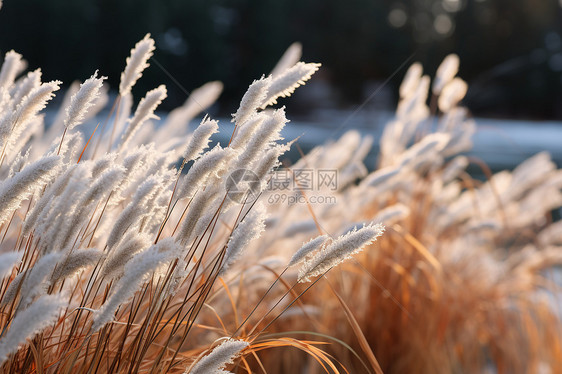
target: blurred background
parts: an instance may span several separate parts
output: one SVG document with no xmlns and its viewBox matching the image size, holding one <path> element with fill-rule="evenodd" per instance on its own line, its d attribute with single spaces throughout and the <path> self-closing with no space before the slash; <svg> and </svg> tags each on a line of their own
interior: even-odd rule
<svg viewBox="0 0 562 374">
<path fill-rule="evenodd" d="M 562 121 L 562 12 L 559 0 L 192 0 L 5 0 L 0 16 L 0 53 L 14 49 L 27 59 L 30 69 L 42 67 L 44 80 L 59 79 L 68 85 L 74 80 L 85 80 L 97 69 L 109 78 L 110 86 L 116 87 L 130 49 L 148 32 L 156 39 L 157 47 L 154 59 L 188 91 L 212 80 L 223 81 L 225 89 L 212 114 L 226 117 L 237 109 L 239 100 L 252 80 L 270 72 L 278 59 L 292 42 L 299 41 L 303 44 L 303 61 L 321 62 L 323 67 L 306 86 L 298 90 L 294 98 L 282 101 L 290 108 L 291 119 L 331 118 L 344 123 L 353 113 L 354 121 L 392 112 L 397 102 L 397 88 L 408 66 L 415 61 L 421 62 L 427 74 L 433 75 L 438 65 L 448 53 L 458 53 L 461 63 L 459 75 L 469 83 L 469 90 L 464 103 L 477 118 Z M 162 83 L 167 84 L 169 96 L 160 109 L 169 110 L 182 104 L 187 94 L 154 62 L 132 92 L 137 98 Z M 555 141 L 554 148 L 562 142 L 562 133 L 548 129 L 543 141 Z M 534 121 L 525 126 L 538 126 Z M 360 113 L 354 112 L 361 105 Z"/>
</svg>

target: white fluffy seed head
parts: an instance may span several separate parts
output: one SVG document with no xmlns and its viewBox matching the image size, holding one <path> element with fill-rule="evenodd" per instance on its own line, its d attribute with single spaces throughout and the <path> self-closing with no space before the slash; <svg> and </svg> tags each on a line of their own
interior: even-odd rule
<svg viewBox="0 0 562 374">
<path fill-rule="evenodd" d="M 249 343 L 241 340 L 228 339 L 213 349 L 213 351 L 197 362 L 189 372 L 187 371 L 183 374 L 226 374 L 230 372 L 224 370 L 227 365 L 233 363 L 234 359 L 240 356 L 242 350 L 249 346 Z"/>
<path fill-rule="evenodd" d="M 159 187 L 160 179 L 154 176 L 151 176 L 140 185 L 135 193 L 132 200 L 122 212 L 116 220 L 110 233 L 107 240 L 107 248 L 112 249 L 123 236 L 125 232 L 136 225 L 139 220 L 140 220 L 148 214 L 147 203 L 148 199 L 153 199 Z"/>
<path fill-rule="evenodd" d="M 58 252 L 52 252 L 54 253 L 49 253 L 40 258 L 27 273 L 23 281 L 20 293 L 22 302 L 24 306 L 32 302 L 34 298 L 45 293 L 49 285 L 49 276 L 55 268 L 55 267 L 62 257 L 62 253 Z"/>
<path fill-rule="evenodd" d="M 439 97 L 438 102 L 439 109 L 443 112 L 448 112 L 458 104 L 465 96 L 468 90 L 468 86 L 466 82 L 460 78 L 456 77 L 446 84 L 443 88 Z"/>
<path fill-rule="evenodd" d="M 218 121 L 210 119 L 206 116 L 201 123 L 194 132 L 186 149 L 183 154 L 183 157 L 186 162 L 193 160 L 200 156 L 203 151 L 207 148 L 210 140 L 210 138 L 213 134 L 218 132 Z"/>
<path fill-rule="evenodd" d="M 44 295 L 38 299 L 26 309 L 16 314 L 7 331 L 0 341 L 0 364 L 4 363 L 10 354 L 14 352 L 29 339 L 33 338 L 39 332 L 56 322 L 61 311 L 68 302 L 57 295 Z"/>
<path fill-rule="evenodd" d="M 301 85 L 305 84 L 319 68 L 322 64 L 314 63 L 310 63 L 298 62 L 298 63 L 273 78 L 268 88 L 267 95 L 264 99 L 261 105 L 262 109 L 272 104 L 276 104 L 279 97 L 288 97 Z"/>
<path fill-rule="evenodd" d="M 169 262 L 177 253 L 170 251 L 161 251 L 162 244 L 157 243 L 145 251 L 141 252 L 136 255 L 125 265 L 123 275 L 116 286 L 114 292 L 101 308 L 94 313 L 93 323 L 91 329 L 92 332 L 96 332 L 106 324 L 112 321 L 115 313 L 119 305 L 126 303 L 131 299 L 143 283 L 149 279 L 149 276 Z"/>
<path fill-rule="evenodd" d="M 323 247 L 326 242 L 330 239 L 328 235 L 321 235 L 303 244 L 301 248 L 293 255 L 288 265 L 288 266 L 292 266 L 299 263 L 308 257 L 314 252 L 318 250 Z"/>
<path fill-rule="evenodd" d="M 94 74 L 80 85 L 80 89 L 71 98 L 70 104 L 66 109 L 66 117 L 64 121 L 64 125 L 67 130 L 71 130 L 77 125 L 82 123 L 89 109 L 93 106 L 100 95 L 100 91 L 104 81 L 108 77 L 97 77 L 97 70 Z"/>
<path fill-rule="evenodd" d="M 374 242 L 384 231 L 384 226 L 380 224 L 373 224 L 373 223 L 358 230 L 355 229 L 340 237 L 335 240 L 322 251 L 309 260 L 304 263 L 299 272 L 298 279 L 299 282 L 308 282 L 312 278 L 322 274 L 346 260 L 352 255 L 361 251 L 366 246 Z"/>
<path fill-rule="evenodd" d="M 6 276 L 12 272 L 12 269 L 19 260 L 21 259 L 22 253 L 18 252 L 8 252 L 0 254 L 0 282 Z"/>
<path fill-rule="evenodd" d="M 272 113 L 267 115 L 267 117 L 263 122 L 256 130 L 247 144 L 245 148 L 239 156 L 237 163 L 236 168 L 246 168 L 250 165 L 262 154 L 263 150 L 269 147 L 274 142 L 281 139 L 280 133 L 284 126 L 289 122 L 286 117 L 284 107 L 273 111 Z"/>
<path fill-rule="evenodd" d="M 223 274 L 239 259 L 245 249 L 252 241 L 260 236 L 265 229 L 265 225 L 266 213 L 263 204 L 257 203 L 252 209 L 238 225 L 234 230 L 228 243 L 221 270 L 221 274 Z"/>
<path fill-rule="evenodd" d="M 100 276 L 101 279 L 110 279 L 122 276 L 124 267 L 135 254 L 139 253 L 151 246 L 151 239 L 146 233 L 139 233 L 133 230 L 130 231 L 128 231 L 117 245 L 115 249 L 111 250 L 103 266 Z"/>
<path fill-rule="evenodd" d="M 151 119 L 159 119 L 154 113 L 155 110 L 167 96 L 167 91 L 165 85 L 160 85 L 159 87 L 147 92 L 144 98 L 140 102 L 122 137 L 122 143 L 121 147 L 126 148 L 128 143 L 132 138 L 142 124 Z"/>
<path fill-rule="evenodd" d="M 21 171 L 15 174 L 13 178 L 4 181 L 0 185 L 0 224 L 6 221 L 13 212 L 19 208 L 22 201 L 26 199 L 35 191 L 46 183 L 57 171 L 60 164 L 60 156 L 50 156 L 44 157 L 33 163 L 28 165 Z"/>
<path fill-rule="evenodd" d="M 13 98 L 13 104 L 15 105 L 19 104 L 24 97 L 30 93 L 30 92 L 41 84 L 41 77 L 42 75 L 41 70 L 39 68 L 31 72 L 28 72 L 25 78 L 20 82 L 22 83 L 17 83 L 14 89 Z"/>
<path fill-rule="evenodd" d="M 271 77 L 275 78 L 280 74 L 292 67 L 299 61 L 302 55 L 302 44 L 298 42 L 294 42 L 294 43 L 290 45 L 271 72 Z"/>
<path fill-rule="evenodd" d="M 59 81 L 53 81 L 49 82 L 46 82 L 35 88 L 27 95 L 23 98 L 21 103 L 17 107 L 13 115 L 13 121 L 12 125 L 15 126 L 16 122 L 19 124 L 25 124 L 35 115 L 45 107 L 47 103 L 54 95 L 55 91 L 59 90 L 61 82 Z"/>
<path fill-rule="evenodd" d="M 204 185 L 208 178 L 214 175 L 216 176 L 223 170 L 227 163 L 236 152 L 230 148 L 222 148 L 219 144 L 211 150 L 207 152 L 196 161 L 192 166 L 185 177 L 178 191 L 177 196 L 178 199 L 182 199 L 188 197 L 192 197 L 197 190 Z"/>
<path fill-rule="evenodd" d="M 59 281 L 71 276 L 77 273 L 84 268 L 90 266 L 94 265 L 100 260 L 103 255 L 103 251 L 93 248 L 87 249 L 78 249 L 74 251 L 58 264 L 54 270 L 51 277 L 50 283 L 54 284 Z"/>
<path fill-rule="evenodd" d="M 469 165 L 469 161 L 467 157 L 462 155 L 456 157 L 448 163 L 448 164 L 444 169 L 442 173 L 442 179 L 443 183 L 447 183 L 453 180 L 459 176 Z"/>
<path fill-rule="evenodd" d="M 434 95 L 439 95 L 444 87 L 448 83 L 454 78 L 458 71 L 460 62 L 459 56 L 455 54 L 451 54 L 446 57 L 437 69 L 435 79 L 432 86 L 432 91 Z"/>
<path fill-rule="evenodd" d="M 242 126 L 237 129 L 233 139 L 229 146 L 230 147 L 236 149 L 241 149 L 245 148 L 248 142 L 249 142 L 257 128 L 259 128 L 262 124 L 267 118 L 267 115 L 263 113 L 257 113 Z"/>
<path fill-rule="evenodd" d="M 205 212 L 212 212 L 209 208 L 216 199 L 219 199 L 215 188 L 208 188 L 204 190 L 199 190 L 190 202 L 187 212 L 176 234 L 177 241 L 185 246 L 189 243 L 190 239 L 195 235 L 202 235 L 202 232 L 194 231 L 198 223 L 203 223 L 208 224 L 205 219 L 203 219 Z"/>
<path fill-rule="evenodd" d="M 25 69 L 25 63 L 22 59 L 22 55 L 12 50 L 6 53 L 4 61 L 0 70 L 0 88 L 9 88 L 14 82 L 17 75 Z"/>
<path fill-rule="evenodd" d="M 242 99 L 238 110 L 233 116 L 232 122 L 235 122 L 238 127 L 243 124 L 256 113 L 257 109 L 263 104 L 268 94 L 268 90 L 272 80 L 271 76 L 266 77 L 268 78 L 263 77 L 259 80 L 255 80 L 249 87 Z"/>
<path fill-rule="evenodd" d="M 402 82 L 399 89 L 400 98 L 404 99 L 409 97 L 415 93 L 416 89 L 419 85 L 421 78 L 423 74 L 423 66 L 419 63 L 413 63 L 410 67 L 406 73 Z"/>
<path fill-rule="evenodd" d="M 378 212 L 372 222 L 379 222 L 384 224 L 388 226 L 406 218 L 410 215 L 410 208 L 404 204 L 398 203 L 387 207 Z"/>
<path fill-rule="evenodd" d="M 362 186 L 376 187 L 384 184 L 402 172 L 399 167 L 384 167 L 386 168 L 379 169 L 367 176 L 361 183 Z"/>
<path fill-rule="evenodd" d="M 149 65 L 147 62 L 152 55 L 155 48 L 154 40 L 150 38 L 150 34 L 146 34 L 144 38 L 136 44 L 134 48 L 131 51 L 130 57 L 126 58 L 126 66 L 123 72 L 122 71 L 119 88 L 119 93 L 122 97 L 129 93 L 136 82 L 142 75 L 142 73 Z"/>
</svg>

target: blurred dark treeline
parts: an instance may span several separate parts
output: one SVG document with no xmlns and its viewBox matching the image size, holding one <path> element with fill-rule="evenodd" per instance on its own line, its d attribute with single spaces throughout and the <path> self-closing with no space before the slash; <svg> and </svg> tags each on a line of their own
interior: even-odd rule
<svg viewBox="0 0 562 374">
<path fill-rule="evenodd" d="M 460 75 L 470 83 L 470 90 L 465 104 L 478 116 L 562 119 L 562 65 L 561 12 L 558 0 L 351 0 L 118 0 L 5 0 L 0 13 L 0 51 L 2 55 L 11 48 L 23 54 L 31 69 L 42 67 L 45 80 L 60 79 L 67 84 L 76 79 L 84 80 L 97 69 L 108 77 L 112 87 L 117 87 L 120 74 L 131 47 L 149 31 L 158 43 L 154 58 L 188 91 L 210 80 L 221 80 L 226 84 L 220 107 L 222 114 L 235 111 L 239 99 L 252 80 L 270 71 L 286 48 L 295 40 L 303 43 L 303 61 L 323 63 L 323 69 L 314 79 L 331 95 L 319 95 L 326 101 L 319 106 L 351 107 L 358 104 L 386 79 L 396 73 L 389 83 L 388 95 L 395 100 L 397 87 L 406 69 L 396 70 L 405 62 L 421 61 L 431 75 L 444 56 L 452 52 L 459 54 L 461 61 Z M 180 105 L 187 97 L 154 62 L 133 92 L 138 99 L 147 90 L 165 82 L 170 92 L 164 109 Z"/>
</svg>

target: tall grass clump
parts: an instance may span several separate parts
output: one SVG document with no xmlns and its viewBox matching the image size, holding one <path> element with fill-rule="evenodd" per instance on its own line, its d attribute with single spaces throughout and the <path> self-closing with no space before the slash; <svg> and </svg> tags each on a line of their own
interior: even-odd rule
<svg viewBox="0 0 562 374">
<path fill-rule="evenodd" d="M 329 373 L 456 372 L 553 372 L 562 365 L 559 292 L 552 278 L 552 268 L 562 260 L 560 224 L 551 222 L 550 211 L 562 205 L 562 175 L 546 153 L 540 153 L 510 172 L 490 173 L 480 161 L 459 154 L 468 150 L 475 125 L 461 104 L 467 84 L 456 76 L 458 57 L 447 57 L 432 85 L 419 64 L 412 65 L 402 86 L 395 119 L 388 124 L 382 137 L 378 167 L 370 174 L 363 162 L 374 141 L 352 130 L 333 143 L 319 146 L 286 170 L 291 175 L 302 168 L 337 170 L 338 186 L 306 192 L 298 189 L 288 193 L 305 199 L 303 205 L 271 201 L 272 172 L 293 141 L 285 142 L 280 133 L 288 122 L 285 107 L 273 107 L 281 97 L 289 96 L 318 70 L 319 64 L 300 62 L 300 44 L 293 45 L 270 74 L 251 83 L 232 117 L 235 127 L 228 143 L 210 146 L 214 134 L 221 131 L 220 123 L 206 115 L 192 132 L 188 124 L 217 99 L 223 85 L 215 81 L 202 86 L 159 124 L 155 112 L 168 93 L 162 84 L 139 100 L 130 93 L 155 52 L 155 43 L 147 34 L 132 50 L 120 79 L 119 93 L 107 115 L 98 115 L 108 102 L 106 79 L 95 72 L 81 84 L 71 85 L 54 120 L 46 124 L 43 112 L 62 82 L 41 82 L 41 70 L 25 73 L 21 54 L 7 52 L 0 71 L 0 371 L 8 373 L 170 373 L 325 372 Z M 229 178 L 241 169 L 254 177 L 240 190 L 234 189 Z M 471 163 L 481 165 L 488 179 L 482 182 L 471 179 L 464 169 Z M 333 196 L 338 203 L 318 205 L 309 203 L 316 196 Z"/>
<path fill-rule="evenodd" d="M 323 304 L 321 308 L 307 311 L 320 333 L 348 342 L 352 349 L 333 343 L 327 351 L 335 357 L 351 372 L 369 372 L 365 365 L 375 358 L 385 373 L 442 372 L 555 373 L 562 365 L 562 335 L 559 274 L 562 257 L 562 226 L 553 220 L 552 212 L 562 206 L 562 172 L 545 152 L 538 153 L 511 171 L 492 173 L 482 161 L 461 154 L 471 149 L 471 136 L 477 129 L 467 110 L 459 104 L 467 91 L 467 84 L 457 76 L 458 57 L 451 55 L 444 60 L 433 84 L 418 63 L 410 67 L 400 88 L 400 99 L 394 119 L 387 124 L 380 140 L 378 166 L 370 173 L 362 162 L 373 140 L 352 130 L 333 143 L 317 147 L 291 168 L 338 169 L 338 190 L 306 191 L 311 202 L 314 194 L 337 197 L 337 205 L 273 204 L 276 230 L 268 230 L 260 241 L 267 244 L 266 253 L 273 255 L 319 234 L 339 235 L 360 222 L 370 221 L 385 224 L 386 232 L 377 242 L 375 251 L 365 251 L 316 284 L 314 290 L 299 299 L 306 306 Z M 286 364 L 284 356 L 269 355 L 261 358 L 270 366 L 284 367 L 279 372 L 297 369 L 301 363 Z M 299 317 L 288 318 L 277 328 L 308 329 L 301 312 Z M 465 170 L 470 164 L 482 170 L 485 180 L 474 180 Z M 313 240 L 304 247 L 320 245 Z"/>
<path fill-rule="evenodd" d="M 136 106 L 130 90 L 147 67 L 156 47 L 148 34 L 132 50 L 121 78 L 119 93 L 108 115 L 94 127 L 89 125 L 108 102 L 107 87 L 97 71 L 80 85 L 72 84 L 54 121 L 46 124 L 42 112 L 62 83 L 57 81 L 42 83 L 40 70 L 23 75 L 22 56 L 13 51 L 6 53 L 0 72 L 0 234 L 1 238 L 0 339 L 0 367 L 3 372 L 23 373 L 44 372 L 191 372 L 195 373 L 249 371 L 261 365 L 259 351 L 289 345 L 309 354 L 320 366 L 337 369 L 332 359 L 321 350 L 322 341 L 296 340 L 268 334 L 281 311 L 272 309 L 266 313 L 256 307 L 298 299 L 296 293 L 280 300 L 280 292 L 263 293 L 263 300 L 254 304 L 239 304 L 246 293 L 260 294 L 266 278 L 256 287 L 238 288 L 244 276 L 240 264 L 256 263 L 251 250 L 267 227 L 268 211 L 262 201 L 249 201 L 242 191 L 241 202 L 232 198 L 225 181 L 232 171 L 243 168 L 260 176 L 251 186 L 257 193 L 266 188 L 272 170 L 289 146 L 281 143 L 281 130 L 288 123 L 284 108 L 270 109 L 278 97 L 287 96 L 311 77 L 320 65 L 295 61 L 295 47 L 276 69 L 277 74 L 263 77 L 251 84 L 232 120 L 237 126 L 230 143 L 209 147 L 212 136 L 220 130 L 219 122 L 206 116 L 194 131 L 189 131 L 189 123 L 218 97 L 223 85 L 214 81 L 196 90 L 183 106 L 171 112 L 164 123 L 157 126 L 155 111 L 167 94 L 164 84 L 146 93 Z M 299 289 L 297 277 L 282 279 L 281 283 Z"/>
</svg>

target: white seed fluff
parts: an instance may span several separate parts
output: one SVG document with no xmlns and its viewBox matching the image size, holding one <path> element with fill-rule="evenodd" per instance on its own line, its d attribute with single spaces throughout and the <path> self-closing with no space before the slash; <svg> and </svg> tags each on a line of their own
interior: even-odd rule
<svg viewBox="0 0 562 374">
<path fill-rule="evenodd" d="M 256 113 L 257 109 L 262 105 L 266 98 L 268 93 L 268 90 L 272 80 L 271 75 L 266 78 L 262 77 L 261 79 L 255 80 L 249 87 L 242 99 L 238 110 L 233 116 L 232 122 L 235 122 L 237 126 L 240 126 Z"/>
<path fill-rule="evenodd" d="M 136 82 L 142 75 L 142 73 L 149 65 L 147 62 L 150 57 L 152 57 L 155 46 L 154 40 L 150 38 L 150 34 L 146 34 L 144 38 L 135 45 L 135 46 L 131 51 L 130 57 L 126 58 L 126 66 L 123 72 L 122 71 L 119 88 L 119 93 L 122 97 L 129 93 Z"/>
<path fill-rule="evenodd" d="M 184 161 L 187 162 L 195 159 L 200 156 L 203 151 L 207 148 L 210 140 L 210 138 L 213 134 L 218 132 L 218 121 L 214 120 L 211 120 L 206 116 L 201 123 L 194 132 L 188 145 L 183 154 Z"/>
<path fill-rule="evenodd" d="M 125 148 L 142 124 L 151 119 L 159 119 L 154 113 L 155 110 L 167 96 L 167 91 L 165 85 L 160 85 L 159 87 L 147 92 L 144 98 L 140 102 L 121 139 L 121 147 Z"/>
<path fill-rule="evenodd" d="M 100 95 L 100 91 L 103 84 L 103 80 L 107 77 L 97 77 L 97 70 L 94 74 L 80 85 L 80 89 L 71 97 L 70 104 L 66 109 L 66 117 L 64 121 L 64 125 L 68 130 L 72 130 L 77 125 L 82 123 L 89 109 L 93 106 Z"/>
<path fill-rule="evenodd" d="M 13 178 L 8 180 L 3 181 L 0 185 L 0 224 L 6 221 L 14 211 L 18 209 L 23 200 L 27 199 L 33 192 L 44 185 L 55 173 L 60 163 L 60 157 L 56 156 L 45 157 L 27 166 L 20 172 L 15 174 Z"/>
<path fill-rule="evenodd" d="M 261 105 L 262 109 L 272 104 L 276 104 L 279 97 L 288 97 L 301 85 L 305 84 L 319 68 L 322 65 L 318 63 L 310 63 L 298 62 L 297 64 L 281 73 L 272 79 L 270 86 L 269 84 L 267 95 Z"/>
<path fill-rule="evenodd" d="M 57 321 L 59 313 L 68 302 L 57 295 L 44 295 L 38 299 L 26 309 L 16 314 L 11 324 L 9 329 L 0 341 L 0 364 L 4 362 L 10 354 L 14 352 L 29 339 L 33 338 L 36 334 Z"/>
<path fill-rule="evenodd" d="M 317 237 L 303 244 L 303 245 L 292 257 L 288 265 L 288 266 L 292 266 L 300 262 L 310 255 L 315 251 L 321 248 L 330 238 L 326 235 L 322 235 Z"/>
<path fill-rule="evenodd" d="M 249 343 L 241 340 L 228 339 L 213 349 L 213 351 L 196 363 L 196 364 L 189 372 L 189 374 L 226 374 L 230 372 L 224 370 L 227 365 L 233 363 L 234 359 L 238 357 L 243 349 L 249 346 Z M 187 370 L 184 374 L 188 373 Z"/>
<path fill-rule="evenodd" d="M 374 242 L 384 231 L 384 226 L 380 224 L 370 224 L 358 230 L 355 229 L 340 237 L 316 255 L 310 260 L 305 262 L 299 272 L 298 279 L 299 282 L 308 282 L 314 277 L 320 275 L 349 258 L 354 254 L 359 252 L 366 246 Z"/>
</svg>

